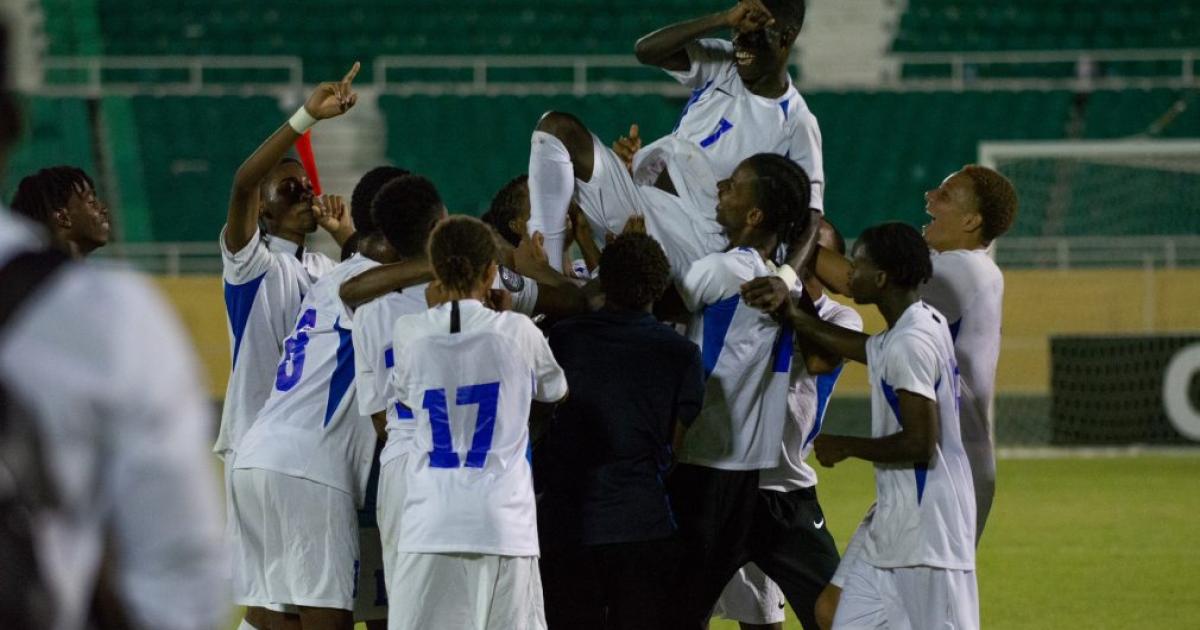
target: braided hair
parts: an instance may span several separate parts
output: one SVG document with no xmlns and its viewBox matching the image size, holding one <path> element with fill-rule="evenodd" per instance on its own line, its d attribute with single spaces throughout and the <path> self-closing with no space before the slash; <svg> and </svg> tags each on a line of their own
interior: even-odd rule
<svg viewBox="0 0 1200 630">
<path fill-rule="evenodd" d="M 461 215 L 451 217 L 439 223 L 429 239 L 429 257 L 436 278 L 448 290 L 467 292 L 474 288 L 486 274 L 491 264 L 497 261 L 499 252 L 490 228 L 478 219 Z"/>
<path fill-rule="evenodd" d="M 809 226 L 810 219 L 811 183 L 804 169 L 791 160 L 778 154 L 760 153 L 746 159 L 756 176 L 757 207 L 766 215 L 761 228 L 776 234 L 778 245 L 776 259 L 780 257 L 783 247 L 796 240 Z"/>
<path fill-rule="evenodd" d="M 11 204 L 13 210 L 43 225 L 50 225 L 53 213 L 66 207 L 73 194 L 82 194 L 89 190 L 95 190 L 94 182 L 83 170 L 73 166 L 62 165 L 42 169 L 37 172 L 22 179 L 19 184 Z"/>
</svg>

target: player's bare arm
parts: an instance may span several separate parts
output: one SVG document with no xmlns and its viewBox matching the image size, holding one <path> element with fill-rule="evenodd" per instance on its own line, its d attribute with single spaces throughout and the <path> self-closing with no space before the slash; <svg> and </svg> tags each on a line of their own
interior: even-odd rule
<svg viewBox="0 0 1200 630">
<path fill-rule="evenodd" d="M 850 286 L 850 277 L 851 267 L 848 259 L 836 251 L 823 247 L 818 246 L 815 253 L 810 262 L 810 269 L 827 288 L 840 295 L 852 297 Z"/>
<path fill-rule="evenodd" d="M 595 242 L 590 224 L 577 204 L 573 200 L 568 209 L 568 215 L 570 222 L 572 235 L 581 252 L 588 271 L 593 272 L 598 266 L 601 253 Z"/>
<path fill-rule="evenodd" d="M 332 236 L 340 248 L 343 244 L 356 232 L 350 214 L 347 210 L 343 197 L 336 195 L 325 195 L 314 199 L 314 214 L 319 226 Z"/>
<path fill-rule="evenodd" d="M 905 390 L 897 390 L 902 427 L 899 432 L 881 438 L 863 438 L 833 435 L 819 435 L 814 442 L 814 452 L 822 466 L 830 467 L 849 457 L 854 457 L 875 463 L 928 463 L 935 453 L 939 438 L 940 427 L 936 401 Z"/>
<path fill-rule="evenodd" d="M 519 273 L 539 283 L 539 290 L 534 309 L 537 312 L 556 317 L 563 317 L 590 311 L 588 292 L 578 286 L 551 266 L 545 253 L 543 237 L 538 231 L 531 236 L 523 237 L 521 243 L 512 251 L 513 269 Z"/>
<path fill-rule="evenodd" d="M 866 343 L 870 336 L 859 332 L 848 330 L 821 320 L 811 309 L 802 308 L 801 304 L 789 298 L 788 288 L 782 279 L 772 276 L 754 279 L 742 285 L 742 298 L 753 307 L 771 313 L 781 321 L 791 325 L 797 334 L 828 353 L 863 363 L 867 363 Z"/>
<path fill-rule="evenodd" d="M 732 28 L 743 31 L 754 31 L 774 21 L 761 0 L 741 0 L 728 10 L 666 26 L 640 38 L 635 45 L 635 55 L 640 63 L 674 71 L 684 71 L 690 67 L 690 60 L 684 48 L 689 43 L 722 28 Z"/>
<path fill-rule="evenodd" d="M 432 268 L 426 259 L 408 260 L 380 265 L 370 269 L 344 282 L 339 289 L 339 297 L 349 308 L 354 309 L 387 293 L 428 282 L 433 280 Z"/>
<path fill-rule="evenodd" d="M 289 151 L 301 135 L 288 121 L 284 123 L 246 159 L 235 174 L 227 216 L 227 227 L 225 231 L 225 245 L 232 252 L 238 252 L 249 242 L 257 228 L 259 204 L 259 187 L 270 171 Z M 353 107 L 357 100 L 357 95 L 352 88 L 352 83 L 360 68 L 357 61 L 341 81 L 320 83 L 302 107 L 315 120 L 322 120 L 339 116 Z"/>
</svg>

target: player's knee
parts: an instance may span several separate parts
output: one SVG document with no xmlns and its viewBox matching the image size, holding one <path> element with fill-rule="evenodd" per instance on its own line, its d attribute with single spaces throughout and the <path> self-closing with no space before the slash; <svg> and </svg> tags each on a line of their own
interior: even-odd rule
<svg viewBox="0 0 1200 630">
<path fill-rule="evenodd" d="M 565 143 L 576 140 L 581 136 L 588 136 L 587 129 L 579 119 L 569 113 L 554 111 L 548 111 L 542 115 L 537 124 L 536 130 L 551 134 L 557 137 Z"/>
<path fill-rule="evenodd" d="M 817 599 L 814 610 L 814 615 L 821 630 L 829 630 L 833 625 L 833 620 L 837 610 L 838 602 L 840 597 L 841 589 L 831 584 L 830 583 L 821 593 Z"/>
</svg>

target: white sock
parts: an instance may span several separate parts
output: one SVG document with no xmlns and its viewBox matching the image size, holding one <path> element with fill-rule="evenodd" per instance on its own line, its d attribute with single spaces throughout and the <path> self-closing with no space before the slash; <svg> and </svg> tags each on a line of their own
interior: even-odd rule
<svg viewBox="0 0 1200 630">
<path fill-rule="evenodd" d="M 574 191 L 574 173 L 569 153 L 565 146 L 557 137 L 542 131 L 534 131 L 532 135 L 528 174 L 528 182 L 531 211 L 528 227 L 531 234 L 535 231 L 542 232 L 544 239 L 544 246 L 550 266 L 561 270 L 564 244 L 566 239 L 566 220 L 568 207 Z"/>
</svg>

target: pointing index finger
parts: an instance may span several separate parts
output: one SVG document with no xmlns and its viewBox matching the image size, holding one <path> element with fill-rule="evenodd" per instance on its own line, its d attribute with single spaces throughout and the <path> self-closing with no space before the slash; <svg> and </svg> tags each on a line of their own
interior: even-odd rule
<svg viewBox="0 0 1200 630">
<path fill-rule="evenodd" d="M 360 62 L 356 61 L 344 77 L 341 83 L 347 86 L 351 83 L 357 75 L 361 67 Z"/>
</svg>

